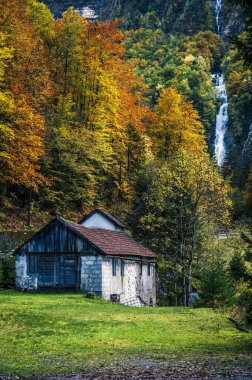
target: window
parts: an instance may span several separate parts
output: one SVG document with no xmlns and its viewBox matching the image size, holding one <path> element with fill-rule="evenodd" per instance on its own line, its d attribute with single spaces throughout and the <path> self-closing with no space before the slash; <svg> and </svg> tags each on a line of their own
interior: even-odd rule
<svg viewBox="0 0 252 380">
<path fill-rule="evenodd" d="M 140 274 L 142 277 L 143 269 L 143 264 L 141 260 L 140 265 Z"/>
<path fill-rule="evenodd" d="M 114 257 L 112 260 L 112 272 L 113 276 L 116 276 L 116 271 L 117 261 Z"/>
<path fill-rule="evenodd" d="M 151 269 L 151 265 L 149 262 L 147 265 L 147 275 L 150 276 Z"/>
<path fill-rule="evenodd" d="M 121 276 L 124 276 L 125 274 L 125 262 L 122 258 L 121 263 Z"/>
</svg>

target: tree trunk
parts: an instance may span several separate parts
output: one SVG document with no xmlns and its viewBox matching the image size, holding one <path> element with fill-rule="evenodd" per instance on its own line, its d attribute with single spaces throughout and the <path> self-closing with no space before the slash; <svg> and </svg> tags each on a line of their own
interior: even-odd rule
<svg viewBox="0 0 252 380">
<path fill-rule="evenodd" d="M 187 287 L 187 305 L 188 307 L 189 295 L 189 294 L 192 290 L 192 267 L 194 255 L 195 243 L 195 223 L 193 226 L 192 235 L 191 246 L 191 250 L 188 261 L 188 266 L 187 271 L 188 269 Z"/>
<path fill-rule="evenodd" d="M 173 306 L 178 306 L 178 302 L 177 289 L 177 278 L 175 278 L 174 283 L 174 287 L 175 301 L 175 305 Z"/>
<path fill-rule="evenodd" d="M 27 221 L 27 226 L 30 227 L 31 225 L 31 211 L 32 195 L 32 189 L 29 190 L 28 205 Z"/>
<path fill-rule="evenodd" d="M 181 269 L 182 267 L 182 295 L 183 293 L 182 304 L 184 306 L 186 306 L 187 302 L 186 301 L 187 297 L 186 280 L 186 269 L 185 262 L 184 247 L 182 243 L 181 242 L 180 248 L 181 260 L 182 264 Z"/>
<path fill-rule="evenodd" d="M 118 190 L 118 198 L 117 202 L 119 205 L 120 200 L 121 202 L 122 194 L 122 162 L 120 159 L 119 168 L 119 172 L 118 185 L 119 183 Z"/>
<path fill-rule="evenodd" d="M 127 154 L 127 172 L 128 176 L 130 172 L 130 155 L 131 151 L 130 153 L 130 148 L 128 145 Z"/>
<path fill-rule="evenodd" d="M 188 273 L 187 290 L 187 306 L 189 306 L 189 294 L 191 293 L 192 289 L 192 262 L 191 259 L 188 265 Z"/>
<path fill-rule="evenodd" d="M 68 77 L 67 79 L 68 75 L 68 53 L 67 51 L 65 58 L 64 73 L 64 88 L 63 92 L 65 96 L 67 93 L 67 81 Z"/>
</svg>

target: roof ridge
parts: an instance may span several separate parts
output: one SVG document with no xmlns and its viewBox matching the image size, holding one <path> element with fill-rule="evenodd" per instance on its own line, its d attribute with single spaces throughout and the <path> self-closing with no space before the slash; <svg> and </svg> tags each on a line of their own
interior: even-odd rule
<svg viewBox="0 0 252 380">
<path fill-rule="evenodd" d="M 105 228 L 97 227 L 87 227 L 81 224 L 62 218 L 61 219 L 67 223 L 70 223 L 76 225 L 76 227 L 87 230 L 93 230 L 104 231 L 110 233 L 110 232 L 113 233 L 122 234 L 126 236 L 128 236 L 124 231 L 116 230 L 110 230 Z"/>
</svg>

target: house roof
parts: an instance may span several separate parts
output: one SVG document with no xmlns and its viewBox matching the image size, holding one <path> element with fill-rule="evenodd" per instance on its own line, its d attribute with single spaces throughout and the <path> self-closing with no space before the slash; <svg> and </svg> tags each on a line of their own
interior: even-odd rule
<svg viewBox="0 0 252 380">
<path fill-rule="evenodd" d="M 91 228 L 87 228 L 79 224 L 69 221 L 62 219 L 70 228 L 89 241 L 97 248 L 105 254 L 109 255 L 120 256 L 134 256 L 156 258 L 156 254 L 149 249 L 145 247 L 131 238 L 123 232 L 114 231 L 102 229 Z"/>
<path fill-rule="evenodd" d="M 95 247 L 102 253 L 106 255 L 123 256 L 133 256 L 155 258 L 157 257 L 155 253 L 150 250 L 127 235 L 123 232 L 102 229 L 96 228 L 88 228 L 81 225 L 64 219 L 60 217 L 57 217 L 54 219 L 26 241 L 15 250 L 13 254 L 17 254 L 20 249 L 35 238 L 44 230 L 51 224 L 57 221 L 61 222 L 69 228 L 72 232 L 76 234 L 81 238 L 85 238 Z"/>
<path fill-rule="evenodd" d="M 93 215 L 96 213 L 98 213 L 102 215 L 107 218 L 115 224 L 121 228 L 127 228 L 127 226 L 121 221 L 108 212 L 100 209 L 98 208 L 97 208 L 94 210 L 79 221 L 79 224 L 81 224 L 83 223 Z"/>
</svg>

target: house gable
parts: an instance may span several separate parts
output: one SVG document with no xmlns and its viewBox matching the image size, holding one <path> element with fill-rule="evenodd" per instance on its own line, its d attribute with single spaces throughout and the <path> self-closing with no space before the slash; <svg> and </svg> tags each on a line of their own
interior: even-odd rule
<svg viewBox="0 0 252 380">
<path fill-rule="evenodd" d="M 122 232 L 126 227 L 127 226 L 110 214 L 100 209 L 96 209 L 88 215 L 83 218 L 79 223 L 81 225 L 87 228 L 98 228 L 107 230 L 116 231 Z"/>
<path fill-rule="evenodd" d="M 98 251 L 93 245 L 89 243 L 87 239 L 83 236 L 76 230 L 75 230 L 70 226 L 67 223 L 63 218 L 57 217 L 48 224 L 19 247 L 14 253 L 20 255 L 28 253 L 80 253 L 93 254 Z"/>
</svg>

